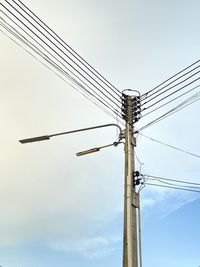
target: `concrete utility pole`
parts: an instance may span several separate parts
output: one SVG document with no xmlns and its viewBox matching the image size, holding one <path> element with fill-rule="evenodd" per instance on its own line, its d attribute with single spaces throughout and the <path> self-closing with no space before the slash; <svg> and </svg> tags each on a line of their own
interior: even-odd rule
<svg viewBox="0 0 200 267">
<path fill-rule="evenodd" d="M 125 171 L 124 194 L 124 232 L 123 263 L 123 267 L 138 267 L 137 231 L 137 217 L 138 199 L 138 195 L 135 191 L 135 184 L 134 175 L 135 171 L 134 152 L 134 146 L 136 146 L 134 135 L 134 122 L 138 121 L 137 116 L 138 112 L 137 100 L 138 98 L 123 94 L 122 114 L 126 122 L 125 135 Z"/>
<path fill-rule="evenodd" d="M 35 142 L 48 140 L 53 137 L 85 131 L 106 127 L 113 126 L 118 127 L 119 131 L 120 129 L 119 140 L 111 144 L 100 147 L 93 148 L 88 150 L 77 153 L 77 156 L 85 155 L 86 154 L 96 152 L 103 148 L 111 146 L 117 146 L 120 142 L 122 138 L 125 137 L 125 172 L 124 193 L 124 231 L 123 254 L 123 267 L 138 267 L 138 247 L 137 249 L 138 242 L 137 233 L 138 235 L 137 224 L 137 210 L 139 207 L 139 198 L 135 188 L 139 180 L 135 178 L 138 176 L 135 171 L 134 152 L 134 148 L 136 145 L 134 134 L 134 122 L 138 121 L 138 115 L 140 116 L 141 109 L 140 104 L 140 97 L 127 95 L 123 93 L 122 96 L 122 115 L 124 120 L 126 124 L 125 131 L 125 136 L 123 134 L 122 130 L 120 126 L 116 124 L 108 124 L 95 126 L 87 128 L 80 129 L 64 132 L 54 134 L 35 137 L 19 140 L 22 144 Z M 140 267 L 142 262 L 140 257 Z"/>
</svg>

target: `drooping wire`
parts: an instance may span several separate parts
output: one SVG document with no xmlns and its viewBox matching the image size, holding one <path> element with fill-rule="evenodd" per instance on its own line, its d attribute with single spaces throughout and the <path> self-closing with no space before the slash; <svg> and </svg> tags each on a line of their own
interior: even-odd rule
<svg viewBox="0 0 200 267">
<path fill-rule="evenodd" d="M 187 154 L 191 156 L 193 156 L 197 158 L 200 158 L 200 155 L 195 154 L 179 148 L 175 146 L 169 144 L 158 140 L 150 137 L 140 132 L 138 134 L 154 142 L 156 142 L 162 145 L 166 146 L 170 148 L 181 152 Z"/>
<path fill-rule="evenodd" d="M 187 67 L 177 73 L 164 81 L 158 85 L 142 95 L 141 98 L 144 100 L 145 98 L 143 99 L 143 97 L 150 95 L 148 94 L 152 92 L 164 84 L 172 79 L 185 71 L 195 65 L 200 62 L 200 60 L 197 60 L 197 61 L 193 63 Z M 164 88 L 169 85 L 168 83 Z M 180 79 L 178 78 L 175 80 L 174 81 L 176 81 L 178 79 Z M 179 77 L 181 78 L 184 76 Z M 172 82 L 170 84 L 173 82 L 172 80 Z"/>
<path fill-rule="evenodd" d="M 147 175 L 148 177 L 156 179 L 169 181 L 173 182 L 186 184 L 200 186 L 200 183 L 192 182 L 190 182 L 187 180 L 188 181 L 175 179 L 168 178 L 157 176 L 151 175 Z"/>
<path fill-rule="evenodd" d="M 100 84 L 95 80 L 94 79 L 92 76 L 88 75 L 93 80 L 113 98 L 112 100 L 109 96 L 108 96 L 100 89 L 90 80 L 86 77 L 75 67 L 70 63 L 61 55 L 53 48 L 42 38 L 29 27 L 11 11 L 5 6 L 2 4 L 3 7 L 14 17 L 33 34 L 41 41 L 50 49 L 60 58 L 66 63 L 75 71 L 103 95 L 108 98 L 111 102 L 119 108 L 120 108 L 113 99 L 117 99 Z M 33 27 L 44 37 L 51 43 L 60 51 L 66 56 L 77 66 L 85 73 L 86 73 L 84 69 L 81 67 L 69 56 L 57 45 L 48 37 L 40 30 L 28 19 L 18 10 L 10 3 L 6 0 L 5 0 L 11 7 Z M 116 100 L 119 101 L 121 103 L 119 99 Z"/>
<path fill-rule="evenodd" d="M 155 186 L 160 187 L 166 188 L 179 190 L 193 192 L 200 193 L 200 190 L 188 189 L 174 186 L 170 186 L 157 184 L 153 183 L 145 182 L 145 185 Z"/>
<path fill-rule="evenodd" d="M 169 182 L 164 181 L 157 178 L 149 178 L 150 181 L 158 181 L 158 182 L 172 186 L 178 186 L 175 183 Z M 183 188 L 196 189 L 200 190 L 200 187 L 199 186 L 195 186 L 183 185 L 178 185 Z"/>
</svg>

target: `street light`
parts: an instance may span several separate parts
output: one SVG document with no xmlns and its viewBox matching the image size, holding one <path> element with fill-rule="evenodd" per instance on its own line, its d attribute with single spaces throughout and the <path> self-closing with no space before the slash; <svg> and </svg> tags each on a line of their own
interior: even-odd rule
<svg viewBox="0 0 200 267">
<path fill-rule="evenodd" d="M 119 137 L 119 139 L 117 143 L 116 141 L 117 145 L 122 138 L 123 134 L 122 130 L 120 126 L 116 124 L 104 124 L 106 125 L 101 125 L 85 128 L 75 130 L 64 132 L 49 135 L 45 135 L 31 138 L 23 139 L 19 140 L 20 143 L 23 144 L 35 142 L 48 140 L 52 137 L 54 137 L 62 135 L 75 133 L 85 131 L 96 129 L 107 127 L 114 126 L 118 128 L 120 132 Z M 88 152 L 90 153 L 99 151 L 99 150 L 104 147 L 99 147 L 101 148 L 94 148 L 92 152 Z M 106 145 L 108 146 L 103 146 L 106 147 L 111 145 Z M 114 144 L 115 143 L 111 144 L 114 145 Z"/>
<path fill-rule="evenodd" d="M 83 151 L 76 153 L 76 156 L 81 156 L 92 153 L 97 152 L 104 148 L 110 147 L 111 146 L 115 146 L 115 147 L 120 143 L 122 142 L 114 142 L 114 143 L 107 145 L 106 145 L 99 147 L 93 148 Z"/>
<path fill-rule="evenodd" d="M 136 201 L 138 198 L 138 194 L 136 191 L 135 187 L 133 174 L 135 170 L 134 153 L 134 146 L 136 146 L 136 142 L 134 137 L 133 108 L 133 102 L 134 98 L 128 95 L 124 95 L 123 104 L 123 115 L 126 122 L 124 133 L 120 126 L 116 124 L 108 124 L 90 127 L 89 128 L 79 129 L 71 131 L 48 135 L 45 135 L 37 137 L 19 140 L 19 142 L 23 144 L 28 143 L 40 141 L 48 140 L 52 137 L 95 129 L 112 126 L 114 126 L 118 128 L 120 132 L 118 140 L 116 143 L 118 145 L 123 138 L 125 139 L 125 171 L 124 194 L 124 218 L 123 259 L 123 267 L 138 267 L 137 228 L 137 212 L 138 207 Z M 77 156 L 79 156 L 95 152 L 97 152 L 104 147 L 115 145 L 113 144 L 101 147 L 98 147 L 77 153 Z"/>
<path fill-rule="evenodd" d="M 32 142 L 36 142 L 40 141 L 49 140 L 50 138 L 50 136 L 49 136 L 45 135 L 47 136 L 42 136 L 31 138 L 30 138 L 19 140 L 19 142 L 23 144 Z"/>
</svg>

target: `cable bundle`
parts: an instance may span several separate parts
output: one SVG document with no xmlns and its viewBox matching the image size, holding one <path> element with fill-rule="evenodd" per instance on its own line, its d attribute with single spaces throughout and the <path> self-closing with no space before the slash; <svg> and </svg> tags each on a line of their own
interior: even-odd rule
<svg viewBox="0 0 200 267">
<path fill-rule="evenodd" d="M 64 41 L 33 12 L 20 0 L 5 0 L 3 5 L 1 2 L 1 14 L 0 21 L 1 31 L 14 41 L 43 64 L 54 72 L 83 95 L 114 118 L 119 117 L 121 120 L 121 92 L 104 77 Z"/>
<path fill-rule="evenodd" d="M 200 83 L 191 88 L 191 84 L 192 85 L 200 81 L 200 59 L 192 64 L 163 82 L 146 93 L 141 96 L 142 117 L 146 117 L 147 115 L 151 114 L 160 109 L 185 96 L 200 87 Z M 147 128 L 165 118 L 184 108 L 200 99 L 200 91 L 188 97 L 188 98 L 168 111 L 163 114 L 147 124 L 141 127 L 138 132 L 143 130 Z M 186 90 L 189 86 L 190 89 Z"/>
<path fill-rule="evenodd" d="M 120 109 L 123 101 L 122 93 L 104 77 L 59 36 L 20 0 L 4 0 L 4 4 L 1 4 L 0 30 L 38 60 L 75 89 L 79 91 L 81 94 L 103 110 L 113 118 L 118 118 L 123 125 L 123 111 Z M 200 60 L 197 61 L 177 73 L 139 97 L 140 106 L 139 117 L 145 117 L 153 113 L 190 93 L 200 87 Z M 191 104 L 200 99 L 200 90 L 170 110 L 140 128 L 137 132 L 141 131 Z M 133 121 L 138 122 L 138 117 Z M 194 83 L 195 86 L 191 88 Z"/>
</svg>

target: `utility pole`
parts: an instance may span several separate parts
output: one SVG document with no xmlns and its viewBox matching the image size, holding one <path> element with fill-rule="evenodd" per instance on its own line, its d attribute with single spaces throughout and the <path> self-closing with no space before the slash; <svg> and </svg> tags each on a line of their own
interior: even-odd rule
<svg viewBox="0 0 200 267">
<path fill-rule="evenodd" d="M 136 145 L 134 134 L 134 124 L 138 119 L 137 117 L 140 113 L 138 103 L 139 98 L 128 95 L 123 94 L 122 101 L 122 114 L 124 119 L 126 123 L 125 134 L 125 170 L 124 193 L 124 231 L 123 254 L 123 267 L 138 267 L 138 255 L 137 242 L 138 244 L 137 235 L 137 217 L 138 199 L 138 195 L 135 190 L 135 184 L 136 186 L 134 175 L 135 171 L 134 152 L 134 148 Z"/>
<path fill-rule="evenodd" d="M 77 153 L 77 156 L 85 155 L 86 154 L 96 152 L 103 148 L 111 146 L 117 146 L 120 142 L 122 138 L 125 138 L 125 169 L 124 192 L 124 231 L 123 236 L 124 240 L 123 245 L 123 267 L 138 267 L 138 244 L 137 215 L 137 210 L 139 207 L 139 198 L 135 188 L 139 181 L 140 180 L 135 177 L 139 176 L 135 170 L 134 153 L 134 148 L 136 145 L 136 141 L 134 135 L 134 123 L 138 121 L 140 117 L 141 110 L 140 101 L 140 97 L 127 95 L 123 93 L 122 96 L 122 115 L 124 120 L 126 124 L 125 129 L 125 134 L 124 136 L 120 126 L 116 124 L 108 124 L 95 126 L 87 128 L 79 129 L 70 131 L 35 137 L 19 140 L 19 142 L 23 144 L 35 142 L 48 140 L 53 137 L 85 131 L 106 127 L 115 126 L 120 130 L 119 139 L 118 141 L 111 144 L 100 147 L 93 148 L 88 150 Z M 140 264 L 141 266 L 141 259 Z"/>
</svg>

